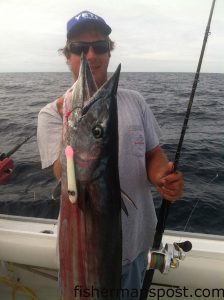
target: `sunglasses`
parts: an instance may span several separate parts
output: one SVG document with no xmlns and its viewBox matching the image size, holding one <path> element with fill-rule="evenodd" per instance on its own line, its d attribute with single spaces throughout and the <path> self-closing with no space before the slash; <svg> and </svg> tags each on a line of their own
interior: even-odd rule
<svg viewBox="0 0 224 300">
<path fill-rule="evenodd" d="M 96 55 L 97 54 L 103 54 L 109 51 L 109 45 L 108 41 L 104 40 L 98 40 L 100 41 L 90 42 L 71 42 L 69 45 L 69 51 L 74 54 L 79 55 L 81 55 L 82 51 L 85 55 L 88 53 L 90 47 L 92 47 Z"/>
</svg>

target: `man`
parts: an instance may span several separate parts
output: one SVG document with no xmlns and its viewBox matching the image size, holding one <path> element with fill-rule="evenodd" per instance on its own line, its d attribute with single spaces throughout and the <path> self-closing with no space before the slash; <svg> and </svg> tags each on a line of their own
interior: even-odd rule
<svg viewBox="0 0 224 300">
<path fill-rule="evenodd" d="M 162 197 L 170 201 L 174 201 L 181 197 L 183 186 L 183 181 L 181 173 L 172 173 L 173 166 L 159 146 L 159 138 L 160 132 L 159 127 L 149 107 L 139 93 L 130 90 L 118 89 L 117 97 L 118 105 L 119 149 L 119 172 L 121 189 L 126 192 L 135 203 L 137 209 L 127 201 L 126 205 L 128 212 L 128 217 L 122 212 L 123 247 L 122 262 L 122 288 L 133 289 L 140 289 L 146 268 L 148 251 L 152 245 L 156 223 L 156 217 L 149 182 L 154 185 Z M 67 22 L 67 44 L 61 51 L 65 56 L 75 81 L 78 76 L 81 52 L 85 54 L 98 88 L 107 80 L 107 70 L 112 50 L 114 45 L 109 36 L 111 29 L 102 18 L 88 11 L 83 11 Z M 43 168 L 53 165 L 54 175 L 59 179 L 61 175 L 61 168 L 58 158 L 60 153 L 62 126 L 62 114 L 63 96 L 55 101 L 49 104 L 40 111 L 38 119 L 38 141 L 42 164 Z"/>
</svg>

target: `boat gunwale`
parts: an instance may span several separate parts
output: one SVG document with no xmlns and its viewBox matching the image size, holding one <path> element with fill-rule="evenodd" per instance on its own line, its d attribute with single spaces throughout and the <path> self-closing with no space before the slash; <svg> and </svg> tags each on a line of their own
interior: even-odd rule
<svg viewBox="0 0 224 300">
<path fill-rule="evenodd" d="M 220 235 L 201 233 L 189 232 L 183 231 L 165 230 L 165 234 L 168 236 L 176 237 L 180 237 L 181 239 L 186 238 L 206 239 L 211 240 L 224 241 L 224 236 Z M 32 217 L 20 216 L 12 215 L 0 214 L 0 220 L 5 220 L 19 222 L 27 222 L 43 224 L 55 225 L 59 224 L 57 219 L 52 219 L 40 218 Z M 2 230 L 1 227 L 0 230 Z"/>
</svg>

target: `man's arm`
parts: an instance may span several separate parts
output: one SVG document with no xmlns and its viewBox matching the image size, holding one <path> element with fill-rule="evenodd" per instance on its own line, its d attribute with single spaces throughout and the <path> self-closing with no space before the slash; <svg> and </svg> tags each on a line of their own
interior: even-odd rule
<svg viewBox="0 0 224 300">
<path fill-rule="evenodd" d="M 52 170 L 53 168 L 53 173 L 57 180 L 60 180 L 62 172 L 61 163 L 60 164 L 60 160 L 59 158 L 53 163 Z M 63 107 L 64 97 L 59 97 L 56 102 L 57 109 L 59 114 L 60 114 L 61 118 L 63 118 Z"/>
<path fill-rule="evenodd" d="M 161 146 L 157 146 L 157 147 L 151 150 L 146 153 L 146 165 L 148 178 L 150 182 L 154 185 L 163 198 L 170 201 L 176 201 L 181 197 L 183 189 L 184 184 L 182 174 L 181 172 L 173 173 L 173 163 L 168 161 L 168 158 L 160 147 Z"/>
<path fill-rule="evenodd" d="M 59 114 L 60 114 L 61 118 L 63 118 L 63 107 L 64 97 L 62 96 L 58 98 L 56 102 L 57 109 Z"/>
<path fill-rule="evenodd" d="M 57 159 L 53 164 L 52 169 L 53 167 L 53 173 L 57 180 L 60 180 L 62 171 L 61 164 L 59 159 Z"/>
<path fill-rule="evenodd" d="M 46 168 L 53 165 L 56 165 L 54 173 L 58 180 L 60 173 L 60 167 L 58 161 L 57 163 L 60 153 L 61 144 L 62 138 L 62 128 L 63 126 L 62 117 L 63 97 L 61 97 L 56 100 L 56 108 L 55 106 L 55 102 L 50 103 L 43 108 L 38 115 L 37 138 L 38 146 L 40 154 L 41 160 L 42 168 Z"/>
</svg>

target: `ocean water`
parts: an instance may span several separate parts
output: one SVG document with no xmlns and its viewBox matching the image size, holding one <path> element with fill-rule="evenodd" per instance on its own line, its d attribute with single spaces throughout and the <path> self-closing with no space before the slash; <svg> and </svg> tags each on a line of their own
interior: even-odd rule
<svg viewBox="0 0 224 300">
<path fill-rule="evenodd" d="M 190 117 L 179 164 L 179 170 L 184 173 L 185 183 L 184 194 L 181 200 L 172 205 L 168 219 L 167 229 L 181 230 L 222 235 L 224 234 L 224 98 L 224 74 L 201 74 Z M 42 107 L 64 93 L 72 85 L 71 73 L 0 73 L 0 152 L 6 153 L 28 136 L 36 132 L 38 112 Z M 36 137 L 33 137 L 16 152 L 12 157 L 16 166 L 13 176 L 7 184 L 0 186 L 0 213 L 24 216 L 29 216 L 49 218 L 57 218 L 59 207 L 59 201 L 51 200 L 51 193 L 56 183 L 50 169 L 41 170 L 40 160 L 37 145 Z M 142 94 L 151 107 L 161 127 L 163 134 L 161 144 L 171 161 L 174 158 L 189 98 L 194 77 L 194 73 L 121 73 L 120 86 L 136 90 Z M 161 200 L 157 193 L 153 190 L 156 208 L 160 205 Z"/>
</svg>

